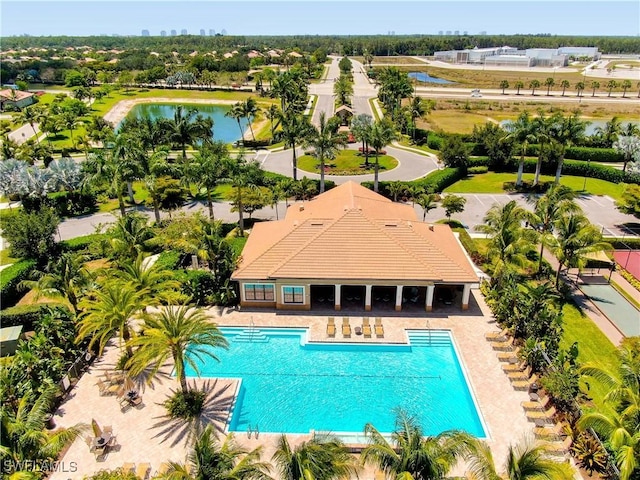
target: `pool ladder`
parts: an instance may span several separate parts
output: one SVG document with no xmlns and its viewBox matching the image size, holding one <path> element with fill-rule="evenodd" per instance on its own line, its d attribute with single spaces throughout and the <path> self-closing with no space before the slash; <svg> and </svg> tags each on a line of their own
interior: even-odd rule
<svg viewBox="0 0 640 480">
<path fill-rule="evenodd" d="M 258 439 L 259 437 L 259 427 L 257 423 L 254 430 L 253 428 L 252 430 L 251 425 L 248 425 L 247 430 L 247 435 L 250 440 L 252 434 L 254 434 L 255 438 Z"/>
</svg>

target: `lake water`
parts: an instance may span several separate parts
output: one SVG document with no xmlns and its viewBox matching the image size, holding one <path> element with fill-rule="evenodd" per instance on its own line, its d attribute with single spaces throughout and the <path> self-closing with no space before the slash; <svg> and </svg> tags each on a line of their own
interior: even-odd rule
<svg viewBox="0 0 640 480">
<path fill-rule="evenodd" d="M 610 120 L 594 119 L 596 120 L 586 120 L 589 122 L 586 127 L 585 132 L 585 136 L 590 136 L 594 134 L 598 128 L 604 128 L 606 123 Z M 625 120 L 620 123 L 623 129 L 630 123 L 634 124 L 640 127 L 640 121 L 635 121 Z M 505 127 L 513 121 L 509 120 L 504 120 L 500 122 L 501 126 Z"/>
<path fill-rule="evenodd" d="M 449 84 L 456 83 L 447 80 L 436 77 L 431 77 L 428 73 L 424 72 L 411 72 L 407 75 L 411 78 L 423 83 L 444 84 Z"/>
<path fill-rule="evenodd" d="M 181 104 L 185 108 L 195 108 L 203 117 L 213 119 L 214 124 L 213 131 L 213 139 L 227 143 L 233 143 L 242 137 L 236 119 L 224 116 L 231 108 L 231 106 L 221 105 Z M 164 118 L 172 119 L 179 104 L 162 104 L 151 103 L 135 105 L 128 114 L 127 118 L 143 117 L 148 116 L 153 119 Z M 241 118 L 240 123 L 243 132 L 248 128 L 248 122 L 245 118 Z"/>
</svg>

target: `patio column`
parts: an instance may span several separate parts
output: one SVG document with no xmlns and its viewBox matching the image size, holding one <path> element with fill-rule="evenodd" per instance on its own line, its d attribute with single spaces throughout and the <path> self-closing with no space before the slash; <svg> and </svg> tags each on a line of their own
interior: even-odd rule
<svg viewBox="0 0 640 480">
<path fill-rule="evenodd" d="M 396 297 L 395 310 L 398 311 L 402 311 L 402 307 L 403 285 L 397 285 L 396 292 Z"/>
<path fill-rule="evenodd" d="M 371 311 L 371 303 L 372 285 L 365 285 L 365 311 Z"/>
<path fill-rule="evenodd" d="M 341 285 L 336 283 L 335 288 L 335 302 L 334 307 L 336 311 L 340 311 L 341 309 Z"/>
<path fill-rule="evenodd" d="M 462 310 L 467 310 L 469 307 L 469 300 L 470 296 L 471 286 L 470 284 L 465 284 L 464 286 L 462 298 Z"/>
<path fill-rule="evenodd" d="M 428 287 L 427 285 L 426 300 L 426 311 L 429 312 L 433 310 L 433 299 L 435 287 L 435 285 L 429 285 Z"/>
</svg>

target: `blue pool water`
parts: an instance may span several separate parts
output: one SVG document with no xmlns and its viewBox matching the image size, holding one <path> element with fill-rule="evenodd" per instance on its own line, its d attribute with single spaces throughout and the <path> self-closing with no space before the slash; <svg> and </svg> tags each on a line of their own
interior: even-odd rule
<svg viewBox="0 0 640 480">
<path fill-rule="evenodd" d="M 449 84 L 456 83 L 448 80 L 430 76 L 428 73 L 422 72 L 411 72 L 407 74 L 409 77 L 417 80 L 424 83 L 445 84 Z"/>
<path fill-rule="evenodd" d="M 400 408 L 418 417 L 427 435 L 437 434 L 448 429 L 461 429 L 483 438 L 485 433 L 448 331 L 432 331 L 427 338 L 427 332 L 413 331 L 411 345 L 382 345 L 306 343 L 306 329 L 262 329 L 252 332 L 241 329 L 221 328 L 229 343 L 229 350 L 216 350 L 220 363 L 208 358 L 199 368 L 202 377 L 241 378 L 241 386 L 228 430 L 246 432 L 248 426 L 258 426 L 261 432 L 282 433 L 308 433 L 312 430 L 334 432 L 362 432 L 366 423 L 372 422 L 379 431 L 389 433 L 394 430 L 395 411 Z M 187 371 L 189 377 L 194 371 Z"/>
<path fill-rule="evenodd" d="M 213 135 L 214 139 L 228 143 L 234 142 L 242 137 L 236 119 L 224 116 L 231 108 L 231 106 L 192 104 L 183 104 L 184 109 L 195 108 L 204 118 L 212 118 L 214 122 L 213 131 Z M 153 119 L 164 118 L 173 119 L 178 104 L 158 104 L 151 103 L 147 104 L 139 104 L 134 106 L 127 115 L 128 118 L 144 117 L 148 116 Z M 243 133 L 249 127 L 246 118 L 242 118 L 240 122 Z"/>
</svg>

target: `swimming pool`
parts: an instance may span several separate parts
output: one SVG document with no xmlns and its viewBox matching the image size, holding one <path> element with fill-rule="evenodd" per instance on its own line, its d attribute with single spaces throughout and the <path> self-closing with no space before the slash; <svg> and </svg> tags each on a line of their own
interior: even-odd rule
<svg viewBox="0 0 640 480">
<path fill-rule="evenodd" d="M 244 432 L 257 426 L 261 432 L 282 433 L 308 433 L 312 430 L 336 433 L 349 432 L 361 433 L 368 422 L 373 423 L 380 432 L 391 433 L 394 428 L 395 413 L 399 407 L 418 417 L 427 435 L 433 435 L 449 429 L 462 429 L 478 437 L 485 437 L 485 431 L 456 353 L 449 331 L 409 331 L 410 345 L 311 343 L 306 342 L 307 329 L 264 329 L 220 328 L 229 342 L 229 351 L 216 351 L 220 363 L 207 358 L 199 368 L 202 377 L 242 378 L 228 431 Z M 187 375 L 192 376 L 194 372 L 188 370 Z"/>
</svg>

